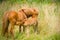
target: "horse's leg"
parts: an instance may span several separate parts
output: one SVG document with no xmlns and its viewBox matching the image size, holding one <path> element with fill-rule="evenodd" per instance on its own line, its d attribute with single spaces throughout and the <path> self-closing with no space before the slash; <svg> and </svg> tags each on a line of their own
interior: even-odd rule
<svg viewBox="0 0 60 40">
<path fill-rule="evenodd" d="M 14 23 L 10 23 L 9 32 L 11 35 L 13 39 L 14 40 L 15 40 L 14 37 Z"/>
<path fill-rule="evenodd" d="M 21 24 L 19 27 L 19 33 L 21 33 Z"/>
<path fill-rule="evenodd" d="M 21 33 L 23 33 L 24 29 L 23 30 L 23 26 L 21 26 Z"/>
<path fill-rule="evenodd" d="M 8 31 L 9 23 L 8 19 L 5 19 L 3 22 L 2 32 L 4 33 L 2 33 L 4 37 L 5 36 L 6 36 L 6 40 L 8 40 Z"/>
<path fill-rule="evenodd" d="M 11 27 L 11 32 L 10 30 L 13 40 L 15 40 L 14 35 L 14 24 L 12 24 Z"/>
<path fill-rule="evenodd" d="M 30 33 L 29 26 L 26 26 L 25 32 L 26 32 L 28 38 L 29 36 L 29 31 Z"/>
<path fill-rule="evenodd" d="M 23 26 L 23 32 L 25 32 L 25 28 L 27 27 Z"/>
<path fill-rule="evenodd" d="M 19 27 L 19 33 L 23 33 L 23 26 L 21 24 Z"/>
<path fill-rule="evenodd" d="M 33 25 L 34 31 L 34 33 L 37 34 L 38 30 L 38 21 L 35 21 L 37 22 Z"/>
<path fill-rule="evenodd" d="M 8 40 L 9 34 L 8 36 L 8 31 L 6 34 L 6 40 Z"/>
<path fill-rule="evenodd" d="M 25 32 L 25 30 L 26 26 L 22 24 L 22 25 L 19 26 L 19 32 L 21 33 Z"/>
<path fill-rule="evenodd" d="M 13 16 L 12 18 L 9 18 L 10 23 L 9 30 L 8 28 L 10 35 L 11 33 L 11 35 L 13 39 L 14 40 L 15 40 L 14 37 L 14 25 L 16 24 L 16 20 Z"/>
</svg>

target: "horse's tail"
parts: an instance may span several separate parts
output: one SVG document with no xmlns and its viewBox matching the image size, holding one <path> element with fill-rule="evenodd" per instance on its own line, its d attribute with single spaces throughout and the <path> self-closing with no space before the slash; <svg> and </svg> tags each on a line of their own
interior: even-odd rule
<svg viewBox="0 0 60 40">
<path fill-rule="evenodd" d="M 4 13 L 2 23 L 2 33 L 3 37 L 8 31 L 8 27 L 9 25 L 8 14 L 10 13 L 5 12 L 7 13 Z"/>
</svg>

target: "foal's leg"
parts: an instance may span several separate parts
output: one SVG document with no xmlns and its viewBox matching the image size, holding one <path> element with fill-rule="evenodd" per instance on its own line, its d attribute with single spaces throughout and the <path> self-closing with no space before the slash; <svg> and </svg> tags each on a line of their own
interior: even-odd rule
<svg viewBox="0 0 60 40">
<path fill-rule="evenodd" d="M 24 27 L 25 26 L 21 25 L 19 27 L 19 32 L 22 33 L 24 32 Z"/>
<path fill-rule="evenodd" d="M 23 26 L 23 32 L 25 32 L 25 28 L 27 27 Z"/>
<path fill-rule="evenodd" d="M 29 33 L 30 31 L 29 26 L 26 26 L 25 31 L 27 35 L 27 37 L 29 37 Z"/>
<path fill-rule="evenodd" d="M 29 36 L 29 31 L 30 33 L 29 26 L 23 25 L 23 32 L 25 32 L 27 36 L 28 38 Z"/>
<path fill-rule="evenodd" d="M 21 24 L 19 27 L 19 33 L 21 33 Z"/>
<path fill-rule="evenodd" d="M 38 30 L 38 21 L 35 21 L 37 22 L 33 25 L 34 31 L 34 33 L 37 34 Z"/>
</svg>

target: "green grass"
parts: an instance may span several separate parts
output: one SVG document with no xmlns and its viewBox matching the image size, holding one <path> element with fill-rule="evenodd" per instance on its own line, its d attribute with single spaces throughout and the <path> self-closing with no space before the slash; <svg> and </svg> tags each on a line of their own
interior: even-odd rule
<svg viewBox="0 0 60 40">
<path fill-rule="evenodd" d="M 60 40 L 60 32 L 59 34 L 60 28 L 59 29 L 60 25 L 60 2 L 59 4 L 60 1 L 58 0 L 53 0 L 55 1 L 49 0 L 8 0 L 4 1 L 0 1 L 0 40 L 6 40 L 6 37 L 2 37 L 1 33 L 2 27 L 2 19 L 4 12 L 9 10 L 13 10 L 17 11 L 22 8 L 35 8 L 39 10 L 38 21 L 39 21 L 38 28 L 38 29 L 40 33 L 37 35 L 36 36 L 33 32 L 33 30 L 31 27 L 30 30 L 30 36 L 31 37 L 27 38 L 25 33 L 20 33 L 20 35 L 17 31 L 15 34 L 15 39 L 18 40 Z M 9 36 L 9 40 L 12 40 L 11 36 L 10 38 Z"/>
</svg>

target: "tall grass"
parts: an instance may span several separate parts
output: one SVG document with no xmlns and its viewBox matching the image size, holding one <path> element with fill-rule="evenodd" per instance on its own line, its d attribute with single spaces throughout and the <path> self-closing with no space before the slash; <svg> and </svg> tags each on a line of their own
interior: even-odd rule
<svg viewBox="0 0 60 40">
<path fill-rule="evenodd" d="M 16 30 L 15 36 L 16 40 L 60 40 L 60 33 L 59 35 L 60 29 L 60 2 L 59 4 L 60 1 L 58 0 L 5 0 L 7 1 L 2 1 L 0 4 L 0 40 L 5 40 L 6 38 L 1 36 L 2 22 L 2 17 L 5 11 L 12 10 L 18 11 L 19 9 L 24 8 L 37 8 L 35 9 L 39 10 L 38 21 L 39 21 L 38 28 L 40 34 L 36 35 L 33 33 L 33 30 L 31 26 L 30 31 L 31 29 L 30 33 L 30 37 L 28 38 L 27 39 L 26 34 L 23 33 L 19 34 Z M 9 40 L 13 40 L 11 39 L 9 38 Z"/>
</svg>

